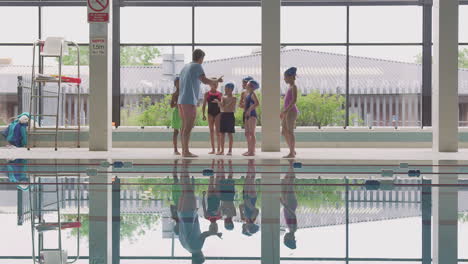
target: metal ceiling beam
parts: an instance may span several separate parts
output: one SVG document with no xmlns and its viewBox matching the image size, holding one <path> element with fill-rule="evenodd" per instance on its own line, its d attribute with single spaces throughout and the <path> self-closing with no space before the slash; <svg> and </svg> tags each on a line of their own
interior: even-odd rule
<svg viewBox="0 0 468 264">
<path fill-rule="evenodd" d="M 170 1 L 166 0 L 121 0 L 121 6 L 184 6 L 188 7 L 192 6 L 209 7 L 249 6 L 261 6 L 261 2 L 258 0 L 229 0 L 225 1 L 217 0 L 198 0 L 194 1 L 190 0 L 174 0 Z M 330 1 L 320 0 L 283 0 L 282 6 L 359 6 L 363 6 L 414 5 L 422 5 L 422 0 L 339 0 Z M 0 6 L 86 6 L 86 0 L 7 0 L 5 1 L 0 1 Z M 460 0 L 460 4 L 468 4 L 468 0 Z"/>
</svg>

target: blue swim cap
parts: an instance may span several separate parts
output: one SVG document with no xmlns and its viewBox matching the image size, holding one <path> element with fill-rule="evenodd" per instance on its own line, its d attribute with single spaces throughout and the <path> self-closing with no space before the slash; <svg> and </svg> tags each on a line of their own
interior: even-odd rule
<svg viewBox="0 0 468 264">
<path fill-rule="evenodd" d="M 254 77 L 248 76 L 245 77 L 241 80 L 244 82 L 248 82 L 254 79 L 252 78 Z"/>
<path fill-rule="evenodd" d="M 295 76 L 297 71 L 297 68 L 296 67 L 292 67 L 288 69 L 284 72 L 285 75 L 290 76 Z"/>
<path fill-rule="evenodd" d="M 258 82 L 254 80 L 250 80 L 247 84 L 249 86 L 250 86 L 255 90 L 256 90 L 260 87 Z"/>
<path fill-rule="evenodd" d="M 225 84 L 225 89 L 229 89 L 233 90 L 235 86 L 234 83 L 230 82 Z"/>
</svg>

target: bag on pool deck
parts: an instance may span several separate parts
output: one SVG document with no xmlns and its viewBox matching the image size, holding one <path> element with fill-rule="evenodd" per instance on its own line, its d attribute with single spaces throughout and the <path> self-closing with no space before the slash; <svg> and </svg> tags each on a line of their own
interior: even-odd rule
<svg viewBox="0 0 468 264">
<path fill-rule="evenodd" d="M 1 133 L 5 137 L 9 144 L 13 145 L 17 147 L 25 147 L 27 144 L 27 135 L 26 131 L 28 124 L 30 116 L 29 113 L 25 112 L 19 115 L 18 115 L 16 119 L 10 123 L 6 130 Z"/>
</svg>

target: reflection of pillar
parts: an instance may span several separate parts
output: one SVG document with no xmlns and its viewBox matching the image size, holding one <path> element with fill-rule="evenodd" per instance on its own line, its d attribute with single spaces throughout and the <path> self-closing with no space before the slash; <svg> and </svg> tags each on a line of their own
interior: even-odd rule
<svg viewBox="0 0 468 264">
<path fill-rule="evenodd" d="M 89 181 L 90 185 L 89 186 L 89 255 L 90 263 L 95 264 L 112 264 L 112 192 L 111 177 L 106 173 L 100 173 L 96 176 L 90 176 Z M 99 168 L 99 170 L 103 170 L 103 168 Z"/>
<path fill-rule="evenodd" d="M 433 51 L 434 53 L 432 67 L 433 71 L 432 104 L 433 150 L 445 152 L 458 152 L 458 8 L 459 2 L 456 0 L 434 0 L 433 5 Z"/>
<path fill-rule="evenodd" d="M 458 229 L 458 188 L 455 186 L 444 186 L 442 185 L 454 184 L 458 183 L 458 174 L 449 174 L 457 171 L 455 167 L 435 167 L 435 171 L 441 173 L 433 176 L 433 184 L 439 184 L 443 186 L 433 187 L 432 198 L 433 232 L 433 264 L 457 264 L 457 251 L 458 239 L 457 235 Z M 448 160 L 435 161 L 435 165 L 456 165 L 458 161 Z"/>
<path fill-rule="evenodd" d="M 432 215 L 431 210 L 431 202 L 432 198 L 431 189 L 431 180 L 422 180 L 421 196 L 422 230 L 422 264 L 431 264 L 432 259 L 431 250 L 431 219 Z"/>
<path fill-rule="evenodd" d="M 261 217 L 261 241 L 262 239 L 261 250 L 262 264 L 280 264 L 280 193 L 281 189 L 279 185 L 280 181 L 280 174 L 268 174 L 262 174 L 261 196 L 262 194 Z M 279 168 L 268 165 L 279 164 L 280 160 L 265 160 L 261 162 L 265 167 L 265 172 L 273 172 Z M 277 184 L 275 185 L 263 185 L 265 184 Z"/>
<path fill-rule="evenodd" d="M 112 243 L 112 264 L 120 264 L 120 231 L 121 223 L 120 219 L 121 215 L 120 198 L 120 190 L 121 192 L 120 179 L 117 177 L 115 177 L 112 186 Z"/>
</svg>

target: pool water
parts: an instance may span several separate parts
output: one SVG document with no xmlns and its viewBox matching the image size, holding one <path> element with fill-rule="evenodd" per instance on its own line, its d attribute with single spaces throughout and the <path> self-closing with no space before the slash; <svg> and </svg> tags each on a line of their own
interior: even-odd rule
<svg viewBox="0 0 468 264">
<path fill-rule="evenodd" d="M 434 221 L 432 217 L 432 200 L 441 188 L 458 194 L 452 200 L 458 209 L 458 257 L 460 263 L 468 261 L 468 171 L 467 165 L 437 166 L 423 162 L 404 164 L 389 162 L 382 164 L 358 164 L 353 162 L 338 164 L 323 164 L 319 162 L 272 160 L 265 161 L 251 160 L 151 160 L 129 161 L 91 160 L 18 160 L 0 160 L 0 263 L 32 263 L 33 245 L 37 256 L 38 247 L 59 248 L 66 250 L 70 261 L 77 259 L 76 263 L 92 263 L 94 246 L 110 238 L 116 263 L 201 263 L 204 257 L 206 263 L 355 263 L 430 263 L 432 235 Z M 60 240 L 56 229 L 40 232 L 31 226 L 32 220 L 44 229 L 47 223 L 57 223 L 59 215 L 62 225 L 78 223 L 80 227 L 62 229 Z M 110 219 L 108 237 L 100 235 L 102 226 L 106 227 L 106 216 Z M 438 185 L 441 181 L 435 177 L 449 177 L 453 180 L 453 184 Z M 408 175 L 408 170 L 419 171 L 418 175 Z"/>
</svg>

